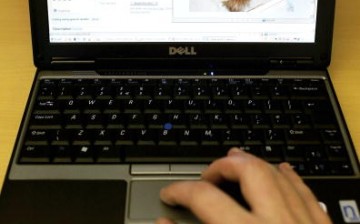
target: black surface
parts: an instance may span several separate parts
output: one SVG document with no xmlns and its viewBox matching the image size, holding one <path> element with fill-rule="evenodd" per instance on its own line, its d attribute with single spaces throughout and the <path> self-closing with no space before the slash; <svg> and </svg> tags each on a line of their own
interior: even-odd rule
<svg viewBox="0 0 360 224">
<path fill-rule="evenodd" d="M 316 196 L 318 200 L 326 205 L 328 212 L 334 224 L 344 224 L 346 223 L 341 212 L 339 201 L 342 200 L 355 200 L 359 209 L 360 209 L 360 179 L 306 179 L 305 183 L 309 186 Z M 238 183 L 231 183 L 227 182 L 220 185 L 220 188 L 238 201 L 242 205 L 246 207 L 244 208 L 250 209 L 249 205 L 246 202 L 240 193 L 239 187 Z M 353 214 L 347 213 L 351 216 Z M 360 222 L 353 222 L 355 223 L 360 223 Z"/>
<path fill-rule="evenodd" d="M 334 224 L 340 224 L 345 223 L 341 210 L 339 202 L 341 200 L 355 200 L 359 209 L 360 209 L 360 178 L 356 179 L 314 179 L 304 180 L 307 184 L 312 190 L 316 196 L 319 201 L 325 203 L 327 207 L 330 216 Z M 360 222 L 353 222 L 355 223 L 360 223 Z"/>
<path fill-rule="evenodd" d="M 0 223 L 13 224 L 52 224 L 93 223 L 110 224 L 115 223 L 119 224 L 124 223 L 125 209 L 125 200 L 127 185 L 125 181 L 52 181 L 7 181 L 4 186 L 0 199 Z M 359 208 L 360 202 L 360 179 L 309 179 L 305 181 L 310 187 L 320 201 L 326 204 L 330 216 L 335 224 L 345 223 L 341 211 L 339 200 L 355 200 Z M 235 198 L 241 204 L 250 209 L 241 195 L 237 183 L 224 183 L 220 187 Z"/>
<path fill-rule="evenodd" d="M 73 224 L 91 223 L 94 224 L 98 223 L 105 224 L 120 224 L 124 222 L 125 205 L 127 185 L 125 181 L 49 181 L 6 181 L 0 199 L 0 223 L 5 224 Z"/>
</svg>

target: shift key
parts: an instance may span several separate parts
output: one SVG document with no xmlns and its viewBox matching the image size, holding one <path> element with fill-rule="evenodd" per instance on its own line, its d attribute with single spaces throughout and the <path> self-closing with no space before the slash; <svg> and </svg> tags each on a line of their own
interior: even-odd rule
<svg viewBox="0 0 360 224">
<path fill-rule="evenodd" d="M 308 129 L 301 130 L 299 129 L 291 129 L 286 132 L 287 134 L 287 143 L 288 145 L 307 144 L 320 144 L 321 142 L 320 136 L 318 132 L 314 130 Z"/>
</svg>

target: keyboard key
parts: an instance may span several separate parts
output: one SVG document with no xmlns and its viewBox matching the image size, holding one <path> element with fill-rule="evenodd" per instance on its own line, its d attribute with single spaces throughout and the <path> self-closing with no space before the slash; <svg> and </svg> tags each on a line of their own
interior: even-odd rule
<svg viewBox="0 0 360 224">
<path fill-rule="evenodd" d="M 246 100 L 245 103 L 245 111 L 248 113 L 261 113 L 264 104 L 263 103 L 261 100 L 257 100 L 251 99 L 250 100 Z"/>
<path fill-rule="evenodd" d="M 339 145 L 335 144 L 333 145 L 329 145 L 325 146 L 325 147 L 330 158 L 334 159 L 335 160 L 347 159 L 347 153 L 346 149 L 343 145 Z"/>
<path fill-rule="evenodd" d="M 290 93 L 292 98 L 306 99 L 310 97 L 313 98 L 320 98 L 324 97 L 322 87 L 316 85 L 312 86 L 308 85 L 305 83 L 300 83 L 290 88 Z"/>
<path fill-rule="evenodd" d="M 334 175 L 352 175 L 354 172 L 352 167 L 350 163 L 348 162 L 331 162 L 330 165 L 330 173 Z"/>
<path fill-rule="evenodd" d="M 177 131 L 179 135 L 179 139 L 180 145 L 186 146 L 185 145 L 191 146 L 189 145 L 199 145 L 199 143 L 201 135 L 200 130 L 196 130 L 185 129 Z"/>
<path fill-rule="evenodd" d="M 263 143 L 264 139 L 264 132 L 261 130 L 246 130 L 244 133 L 244 144 L 247 145 L 261 145 Z"/>
<path fill-rule="evenodd" d="M 220 141 L 220 132 L 221 131 L 217 130 L 205 129 L 207 130 L 203 130 L 199 133 L 201 133 L 201 145 L 218 145 L 220 144 L 219 139 Z"/>
<path fill-rule="evenodd" d="M 213 99 L 217 100 L 222 99 L 228 99 L 229 97 L 229 92 L 228 88 L 227 88 L 224 86 L 213 86 L 211 92 L 212 90 L 212 93 Z"/>
<path fill-rule="evenodd" d="M 304 161 L 305 149 L 305 148 L 306 147 L 297 145 L 298 146 L 290 145 L 289 145 L 285 147 L 285 157 L 287 161 Z"/>
<path fill-rule="evenodd" d="M 122 129 L 118 130 L 114 130 L 113 133 L 114 138 L 116 146 L 117 145 L 134 145 L 135 143 L 135 135 L 134 130 Z"/>
<path fill-rule="evenodd" d="M 156 131 L 149 129 L 139 129 L 141 130 L 136 130 L 135 133 L 137 141 L 137 145 L 156 145 L 157 135 Z"/>
<path fill-rule="evenodd" d="M 53 162 L 56 163 L 71 163 L 73 160 L 73 154 L 74 152 L 71 146 L 59 146 L 55 147 L 52 147 L 52 150 L 54 150 L 54 155 Z"/>
<path fill-rule="evenodd" d="M 108 130 L 109 129 L 121 129 L 125 128 L 126 123 L 124 122 L 126 121 L 125 116 L 119 113 L 109 113 L 111 114 L 106 114 L 105 117 Z"/>
<path fill-rule="evenodd" d="M 32 145 L 28 145 L 23 147 L 22 154 L 20 160 L 21 163 L 49 163 L 50 161 L 50 155 L 49 151 L 48 146 L 40 146 Z"/>
<path fill-rule="evenodd" d="M 326 144 L 338 144 L 342 142 L 342 137 L 339 130 L 335 129 L 324 129 L 326 130 L 322 130 L 321 132 L 323 140 Z"/>
<path fill-rule="evenodd" d="M 31 118 L 31 125 L 47 125 L 45 126 L 52 125 L 60 124 L 62 123 L 61 118 L 62 117 L 58 114 L 33 114 Z"/>
<path fill-rule="evenodd" d="M 211 128 L 214 129 L 227 129 L 228 127 L 228 117 L 224 114 L 211 114 L 209 115 L 208 115 L 210 123 Z"/>
<path fill-rule="evenodd" d="M 310 161 L 317 161 L 315 162 L 323 161 L 327 159 L 327 157 L 323 148 L 321 147 L 323 146 L 306 146 L 305 153 L 305 160 Z"/>
<path fill-rule="evenodd" d="M 329 173 L 329 168 L 327 164 L 323 162 L 312 162 L 308 164 L 308 171 L 310 175 L 325 175 Z"/>
<path fill-rule="evenodd" d="M 120 148 L 119 147 L 115 147 L 111 145 L 106 145 L 102 146 L 97 146 L 96 145 L 95 150 L 97 154 L 97 162 L 102 163 L 119 163 L 123 160 L 121 160 Z"/>
<path fill-rule="evenodd" d="M 170 130 L 165 129 L 163 130 L 159 130 L 158 135 L 158 141 L 159 145 L 167 145 L 165 146 L 172 145 L 176 145 L 177 143 L 177 131 L 174 129 L 168 129 Z"/>
<path fill-rule="evenodd" d="M 169 145 L 163 146 L 127 146 L 123 148 L 125 152 L 125 162 L 134 163 L 144 163 L 148 162 L 159 163 L 182 163 L 186 162 L 187 163 L 191 162 L 210 163 L 215 160 L 215 159 L 226 155 L 227 150 L 220 146 L 189 146 Z"/>
<path fill-rule="evenodd" d="M 296 114 L 292 116 L 293 127 L 296 128 L 303 128 L 308 129 L 306 128 L 311 128 L 311 124 L 310 117 L 308 115 L 300 114 Z"/>
<path fill-rule="evenodd" d="M 251 123 L 253 128 L 270 128 L 270 120 L 268 116 L 264 114 L 256 114 L 251 116 Z"/>
<path fill-rule="evenodd" d="M 262 148 L 262 153 L 259 154 L 262 155 L 263 155 L 264 159 L 269 162 L 276 163 L 274 162 L 279 163 L 283 161 L 284 161 L 283 152 L 283 146 L 277 145 L 268 145 Z"/>
<path fill-rule="evenodd" d="M 321 140 L 318 132 L 314 130 L 309 129 L 291 129 L 287 131 L 286 130 L 287 142 L 289 145 L 300 144 L 320 144 L 321 142 Z"/>
<path fill-rule="evenodd" d="M 73 162 L 80 163 L 93 163 L 94 161 L 94 154 L 93 147 L 88 145 L 80 145 L 75 147 L 74 146 L 75 153 L 75 161 Z"/>
<path fill-rule="evenodd" d="M 250 119 L 249 115 L 243 114 L 236 114 L 232 115 L 229 115 L 230 119 L 230 127 L 234 129 L 248 129 L 250 124 Z"/>
<path fill-rule="evenodd" d="M 290 164 L 294 170 L 296 172 L 300 175 L 309 175 L 309 169 L 306 163 L 302 162 L 297 162 L 291 161 Z"/>
<path fill-rule="evenodd" d="M 315 128 L 337 128 L 337 122 L 334 114 L 332 113 L 321 113 L 319 114 L 314 114 L 313 117 L 314 124 Z"/>
<path fill-rule="evenodd" d="M 26 139 L 28 141 L 41 141 L 46 142 L 54 135 L 54 131 L 53 130 L 39 129 L 32 129 L 34 130 L 29 130 Z"/>
<path fill-rule="evenodd" d="M 231 129 L 227 130 L 223 130 L 222 133 L 222 141 L 223 145 L 230 146 L 234 146 L 239 147 L 241 144 L 242 139 L 243 141 L 243 132 L 240 130 L 232 129 L 234 130 Z"/>
<path fill-rule="evenodd" d="M 282 129 L 290 128 L 291 121 L 290 120 L 290 116 L 285 114 L 275 114 L 271 116 L 272 120 L 273 127 L 276 128 L 284 128 Z"/>
<path fill-rule="evenodd" d="M 44 110 L 42 111 L 51 110 L 58 110 L 59 108 L 58 102 L 54 100 L 38 100 L 35 105 L 35 109 L 38 110 Z"/>
<path fill-rule="evenodd" d="M 254 145 L 247 145 L 243 147 L 243 150 L 248 153 L 252 154 L 256 156 L 264 158 L 263 157 L 263 153 L 262 155 L 263 147 L 264 146 Z"/>
<path fill-rule="evenodd" d="M 128 114 L 127 119 L 128 124 L 127 127 L 129 129 L 141 129 L 145 128 L 145 116 L 143 114 L 137 113 L 133 113 L 135 114 Z"/>
<path fill-rule="evenodd" d="M 272 145 L 283 145 L 285 141 L 285 138 L 284 133 L 282 129 L 269 129 L 265 130 L 265 140 L 267 144 Z"/>
</svg>

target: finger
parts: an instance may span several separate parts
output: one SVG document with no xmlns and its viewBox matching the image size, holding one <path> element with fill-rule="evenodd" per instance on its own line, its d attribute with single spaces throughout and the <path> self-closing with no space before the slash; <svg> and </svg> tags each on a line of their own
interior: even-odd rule
<svg viewBox="0 0 360 224">
<path fill-rule="evenodd" d="M 304 202 L 300 196 L 289 181 L 279 172 L 274 172 L 274 174 L 276 178 L 276 182 L 278 183 L 280 191 L 286 204 L 287 210 L 282 210 L 287 212 L 289 214 L 282 214 L 282 219 L 284 219 L 288 218 L 292 220 L 297 219 L 299 223 L 310 223 L 311 221 L 311 217 L 307 208 Z M 233 148 L 228 152 L 228 156 L 237 156 L 240 154 L 239 153 L 243 152 L 242 156 L 246 156 L 246 153 L 242 150 L 237 148 Z M 298 214 L 303 214 L 299 217 Z M 296 211 L 293 209 L 296 208 Z M 306 214 L 308 215 L 303 215 Z"/>
<path fill-rule="evenodd" d="M 225 180 L 239 182 L 242 194 L 252 209 L 255 213 L 273 216 L 284 210 L 286 207 L 282 194 L 280 191 L 275 174 L 276 169 L 266 162 L 247 153 L 234 149 L 229 152 L 229 156 L 218 160 L 212 163 L 202 174 L 203 179 L 211 182 L 217 184 Z"/>
<path fill-rule="evenodd" d="M 285 163 L 283 163 L 279 165 L 279 169 L 282 174 L 283 174 L 285 178 L 287 178 L 294 188 L 298 193 L 308 208 L 308 210 L 315 223 L 331 223 L 331 221 L 329 217 L 323 210 L 320 206 L 318 201 L 316 197 L 312 192 L 310 189 L 297 174 L 290 165 L 291 164 Z"/>
<path fill-rule="evenodd" d="M 308 207 L 306 203 L 307 203 L 302 197 L 294 186 L 290 179 L 287 178 L 279 168 L 279 172 L 276 172 L 277 180 L 280 190 L 287 205 L 287 211 L 293 220 L 297 223 L 314 223 L 314 220 L 311 215 Z"/>
<path fill-rule="evenodd" d="M 189 209 L 204 223 L 235 223 L 239 220 L 244 220 L 244 223 L 250 222 L 252 218 L 249 212 L 243 208 L 234 200 L 214 185 L 204 181 L 184 181 L 180 182 L 176 182 L 161 190 L 160 197 L 165 203 L 173 206 L 180 205 Z"/>
<path fill-rule="evenodd" d="M 163 217 L 158 218 L 155 222 L 155 224 L 175 224 L 175 222 L 170 219 Z"/>
</svg>

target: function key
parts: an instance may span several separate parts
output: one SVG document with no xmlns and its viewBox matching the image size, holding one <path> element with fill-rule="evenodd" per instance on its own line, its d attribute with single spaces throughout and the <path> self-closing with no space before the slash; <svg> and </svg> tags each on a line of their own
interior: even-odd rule
<svg viewBox="0 0 360 224">
<path fill-rule="evenodd" d="M 44 79 L 46 80 L 41 80 L 41 81 L 38 93 L 39 99 L 52 99 L 54 98 L 56 93 L 55 90 L 57 88 L 55 88 L 57 84 L 56 80 L 48 79 Z"/>
<path fill-rule="evenodd" d="M 60 79 L 59 84 L 59 86 L 70 86 L 75 84 L 76 83 L 74 79 Z"/>
</svg>

